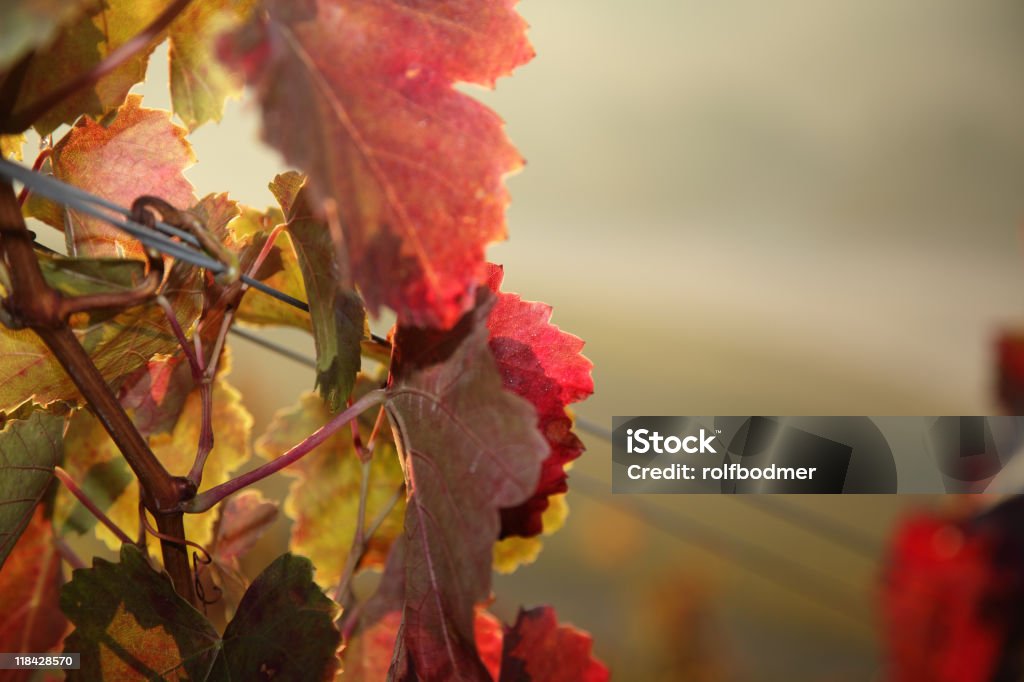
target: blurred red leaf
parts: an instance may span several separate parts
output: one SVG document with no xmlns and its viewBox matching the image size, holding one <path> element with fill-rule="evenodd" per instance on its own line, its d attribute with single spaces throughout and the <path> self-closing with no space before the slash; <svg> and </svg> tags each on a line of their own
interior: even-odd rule
<svg viewBox="0 0 1024 682">
<path fill-rule="evenodd" d="M 609 679 L 608 669 L 591 655 L 592 640 L 589 634 L 566 625 L 559 625 L 553 607 L 540 607 L 529 610 L 521 610 L 514 626 L 505 632 L 500 682 L 603 682 Z"/>
<path fill-rule="evenodd" d="M 1020 557 L 1011 560 L 998 525 L 961 522 L 942 517 L 920 516 L 905 522 L 895 538 L 882 594 L 889 662 L 889 679 L 898 682 L 981 682 L 993 679 L 1014 618 L 1021 605 L 1022 581 L 1019 571 Z"/>
<path fill-rule="evenodd" d="M 42 505 L 38 505 L 30 522 L 0 572 L 0 621 L 0 651 L 19 653 L 47 653 L 58 644 L 67 628 L 67 621 L 59 609 L 60 559 L 53 546 L 53 529 Z M 29 679 L 32 671 L 0 670 L 0 681 Z"/>
<path fill-rule="evenodd" d="M 308 174 L 317 207 L 327 197 L 335 201 L 351 259 L 352 271 L 371 311 L 390 305 L 405 324 L 450 327 L 473 303 L 473 291 L 484 272 L 485 246 L 504 237 L 507 196 L 502 177 L 522 166 L 521 158 L 505 137 L 501 120 L 485 106 L 452 87 L 457 81 L 492 86 L 494 81 L 534 55 L 525 35 L 525 22 L 513 9 L 514 1 L 441 0 L 427 4 L 386 2 L 375 0 L 264 0 L 265 12 L 223 42 L 222 59 L 245 72 L 263 107 L 263 138 L 284 153 L 285 159 Z"/>
<path fill-rule="evenodd" d="M 536 412 L 526 400 L 502 389 L 502 380 L 488 346 L 487 318 L 492 308 L 494 295 L 481 289 L 478 306 L 449 331 L 399 326 L 394 343 L 394 359 L 386 406 L 406 475 L 408 500 L 405 521 L 403 570 L 404 636 L 397 643 L 394 668 L 398 679 L 490 679 L 475 647 L 474 608 L 490 596 L 492 549 L 500 529 L 499 509 L 523 503 L 536 488 L 541 463 L 549 449 L 536 428 Z"/>
<path fill-rule="evenodd" d="M 516 535 L 527 537 L 539 534 L 543 529 L 541 517 L 548 505 L 548 496 L 567 492 L 565 465 L 580 456 L 585 447 L 572 430 L 572 420 L 566 411 L 567 405 L 584 399 L 593 393 L 592 363 L 580 353 L 585 342 L 550 323 L 551 307 L 542 303 L 524 301 L 519 295 L 499 292 L 504 269 L 488 263 L 487 286 L 497 294 L 497 301 L 487 320 L 490 335 L 489 344 L 502 375 L 504 388 L 529 400 L 537 410 L 539 430 L 549 442 L 550 454 L 543 464 L 540 481 L 532 497 L 524 503 L 501 511 L 502 526 L 501 537 Z"/>
</svg>

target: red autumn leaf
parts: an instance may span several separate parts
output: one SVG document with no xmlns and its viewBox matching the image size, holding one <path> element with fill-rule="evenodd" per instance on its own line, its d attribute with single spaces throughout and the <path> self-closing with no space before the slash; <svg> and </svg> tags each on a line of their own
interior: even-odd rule
<svg viewBox="0 0 1024 682">
<path fill-rule="evenodd" d="M 355 682 L 375 682 L 386 679 L 397 635 L 401 625 L 401 612 L 391 611 L 378 617 L 374 623 L 360 632 L 343 650 L 343 680 Z M 475 614 L 474 629 L 476 644 L 482 660 L 492 680 L 498 680 L 502 656 L 503 628 L 499 620 L 483 608 L 478 607 Z"/>
<path fill-rule="evenodd" d="M 46 517 L 43 505 L 38 505 L 29 525 L 8 557 L 0 574 L 0 647 L 2 651 L 20 653 L 42 653 L 50 651 L 59 643 L 67 628 L 67 622 L 59 608 L 60 558 L 54 549 L 52 524 Z M 0 671 L 0 680 L 28 679 L 25 671 Z"/>
<path fill-rule="evenodd" d="M 921 679 L 936 682 L 980 682 L 992 679 L 1008 637 L 1013 615 L 1020 607 L 1024 585 L 1019 575 L 1020 555 L 1013 559 L 997 524 L 969 524 L 936 517 L 920 516 L 904 524 L 895 538 L 882 595 L 889 664 L 889 679 L 895 682 L 916 682 Z"/>
<path fill-rule="evenodd" d="M 185 137 L 186 131 L 171 123 L 168 112 L 142 108 L 140 96 L 129 96 L 112 121 L 106 126 L 84 117 L 55 147 L 51 161 L 55 177 L 122 206 L 129 206 L 139 195 L 155 195 L 181 209 L 194 204 L 193 188 L 184 175 L 184 170 L 195 162 L 195 158 Z M 74 255 L 119 256 L 123 253 L 141 258 L 142 246 L 104 221 L 70 210 L 68 240 Z"/>
<path fill-rule="evenodd" d="M 567 479 L 564 466 L 582 454 L 585 446 L 572 431 L 572 420 L 566 411 L 567 405 L 584 399 L 593 393 L 592 363 L 580 353 L 585 342 L 550 323 L 551 307 L 542 303 L 525 301 L 517 295 L 498 291 L 503 277 L 503 268 L 489 263 L 486 283 L 497 295 L 497 301 L 487 320 L 490 335 L 489 344 L 502 375 L 504 388 L 529 400 L 537 410 L 539 430 L 549 442 L 550 454 L 543 464 L 540 481 L 533 496 L 523 504 L 502 510 L 501 537 L 516 535 L 527 537 L 537 535 L 543 530 L 541 518 L 548 505 L 549 496 L 567 492 Z"/>
<path fill-rule="evenodd" d="M 529 610 L 521 610 L 514 626 L 505 632 L 500 682 L 604 682 L 609 679 L 609 673 L 604 664 L 594 658 L 591 653 L 592 640 L 589 634 L 566 625 L 559 625 L 554 610 L 550 607 L 540 607 Z"/>
<path fill-rule="evenodd" d="M 404 602 L 403 632 L 396 646 L 393 671 L 397 679 L 490 679 L 475 647 L 474 608 L 490 596 L 492 549 L 500 528 L 499 509 L 520 504 L 535 490 L 542 461 L 549 448 L 536 429 L 536 412 L 528 401 L 502 389 L 502 380 L 488 347 L 486 323 L 495 295 L 481 288 L 478 306 L 449 331 L 400 327 L 395 335 L 393 367 L 386 405 L 406 478 L 408 500 L 405 519 L 402 598 Z"/>
<path fill-rule="evenodd" d="M 532 57 L 522 18 L 513 10 L 513 0 L 497 2 L 442 0 L 428 4 L 366 0 L 264 0 L 265 11 L 223 43 L 222 59 L 245 72 L 263 107 L 263 137 L 284 154 L 286 160 L 306 172 L 317 203 L 333 198 L 344 230 L 354 275 L 371 312 L 390 305 L 407 325 L 450 327 L 473 303 L 473 291 L 484 272 L 484 250 L 489 243 L 504 238 L 507 195 L 502 178 L 522 165 L 521 158 L 505 137 L 500 120 L 493 112 L 452 86 L 456 81 L 489 85 Z"/>
</svg>

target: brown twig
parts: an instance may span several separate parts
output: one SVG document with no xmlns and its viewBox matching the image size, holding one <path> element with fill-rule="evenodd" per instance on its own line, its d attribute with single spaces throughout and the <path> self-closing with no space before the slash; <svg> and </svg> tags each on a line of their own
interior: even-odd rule
<svg viewBox="0 0 1024 682">
<path fill-rule="evenodd" d="M 67 373 L 123 455 L 140 483 L 143 501 L 154 515 L 161 533 L 178 538 L 184 538 L 182 514 L 177 509 L 183 500 L 195 493 L 186 481 L 171 475 L 156 458 L 62 315 L 62 296 L 48 285 L 42 274 L 33 249 L 32 235 L 25 226 L 13 187 L 6 181 L 0 183 L 0 252 L 11 280 L 11 289 L 3 303 L 8 316 L 22 326 L 31 328 L 47 346 Z M 188 556 L 183 545 L 161 540 L 164 565 L 175 587 L 184 598 L 194 603 L 195 597 Z"/>
</svg>

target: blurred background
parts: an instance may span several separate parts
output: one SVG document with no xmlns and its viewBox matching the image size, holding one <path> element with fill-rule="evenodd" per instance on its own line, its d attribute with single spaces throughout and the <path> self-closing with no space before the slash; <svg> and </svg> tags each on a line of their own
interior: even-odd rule
<svg viewBox="0 0 1024 682">
<path fill-rule="evenodd" d="M 492 92 L 469 89 L 505 117 L 510 135 L 529 163 L 523 173 L 511 179 L 510 241 L 491 250 L 490 258 L 506 266 L 506 289 L 554 305 L 556 323 L 587 341 L 586 353 L 595 363 L 596 394 L 577 413 L 604 428 L 615 414 L 991 414 L 998 411 L 993 390 L 993 341 L 999 330 L 1024 323 L 1024 272 L 1019 229 L 1024 213 L 1024 6 L 1014 0 L 864 0 L 853 2 L 723 0 L 713 3 L 679 1 L 523 0 L 538 58 Z M 879 680 L 877 593 L 884 550 L 895 521 L 914 508 L 948 505 L 953 500 L 919 497 L 610 497 L 610 450 L 604 439 L 587 432 L 588 451 L 574 469 L 566 527 L 547 540 L 539 562 L 496 580 L 496 611 L 508 622 L 520 605 L 553 603 L 562 618 L 594 633 L 596 650 L 620 680 Z M 283 167 L 277 155 L 257 143 L 258 117 L 252 106 L 234 102 L 221 125 L 204 126 L 191 137 L 200 162 L 188 173 L 199 194 L 225 190 L 251 206 L 273 203 L 265 184 Z M 313 383 L 312 372 L 236 338 L 233 378 L 256 417 L 255 433 Z M 159 52 L 145 94 L 147 106 L 167 107 L 165 53 Z M 312 354 L 310 338 L 270 329 L 267 336 Z"/>
</svg>

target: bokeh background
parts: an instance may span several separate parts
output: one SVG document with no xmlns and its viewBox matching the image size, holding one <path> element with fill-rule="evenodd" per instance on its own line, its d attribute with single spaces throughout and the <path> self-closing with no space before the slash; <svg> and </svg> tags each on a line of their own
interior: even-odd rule
<svg viewBox="0 0 1024 682">
<path fill-rule="evenodd" d="M 470 91 L 497 109 L 529 165 L 511 180 L 510 241 L 491 250 L 491 259 L 506 265 L 506 288 L 554 305 L 556 323 L 586 340 L 598 389 L 577 414 L 605 428 L 614 414 L 994 414 L 993 341 L 999 330 L 1024 323 L 1024 272 L 1019 232 L 1024 210 L 1024 7 L 1016 0 L 861 0 L 857 2 L 648 0 L 637 4 L 603 0 L 523 0 L 538 58 L 492 92 Z M 610 450 L 599 436 L 584 434 L 589 450 L 575 467 L 567 526 L 548 540 L 538 563 L 496 580 L 496 611 L 508 621 L 520 604 L 554 603 L 562 618 L 594 633 L 597 651 L 620 680 L 871 680 L 881 678 L 877 594 L 886 542 L 896 521 L 914 508 L 950 504 L 951 500 L 916 497 L 731 498 L 666 496 L 632 498 L 609 496 Z M 199 194 L 225 190 L 252 206 L 273 203 L 265 183 L 283 167 L 277 155 L 258 143 L 258 117 L 251 104 L 235 102 L 220 125 L 204 126 L 191 137 L 200 162 L 188 173 Z M 236 338 L 233 378 L 256 417 L 256 432 L 312 382 L 312 373 Z M 160 51 L 143 92 L 147 106 L 167 107 L 165 54 Z M 270 330 L 268 336 L 311 354 L 309 337 Z"/>
</svg>

